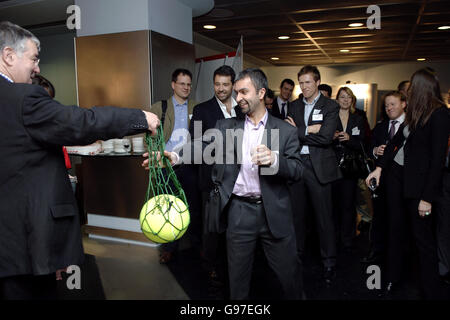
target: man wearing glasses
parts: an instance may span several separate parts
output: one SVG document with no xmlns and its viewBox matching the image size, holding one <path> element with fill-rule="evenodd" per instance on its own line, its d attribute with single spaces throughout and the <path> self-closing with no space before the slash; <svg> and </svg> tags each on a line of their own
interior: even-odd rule
<svg viewBox="0 0 450 320">
<path fill-rule="evenodd" d="M 40 48 L 40 42 L 32 33 L 10 22 L 0 22 L 0 109 L 2 114 L 0 118 L 0 227 L 0 300 L 57 299 L 56 272 L 69 266 L 82 264 L 84 257 L 78 210 L 68 175 L 61 146 L 66 145 L 86 145 L 98 140 L 104 140 L 143 133 L 148 130 L 155 134 L 160 122 L 154 114 L 142 110 L 112 107 L 94 107 L 89 109 L 72 106 L 64 106 L 51 98 L 44 88 L 32 84 L 32 79 L 40 72 L 38 55 Z"/>
<path fill-rule="evenodd" d="M 151 112 L 155 113 L 162 122 L 164 138 L 166 147 L 165 150 L 171 152 L 180 148 L 187 142 L 189 130 L 190 121 L 192 117 L 194 107 L 197 103 L 189 98 L 191 92 L 192 82 L 192 75 L 189 70 L 178 68 L 172 74 L 171 86 L 173 90 L 173 96 L 167 100 L 159 101 L 151 106 Z M 177 177 L 185 192 L 188 203 L 191 216 L 191 223 L 188 232 L 193 246 L 200 247 L 201 227 L 195 224 L 201 220 L 195 216 L 201 209 L 201 196 L 200 192 L 197 188 L 196 168 L 192 166 L 181 166 L 176 172 Z M 159 262 L 165 264 L 171 261 L 178 246 L 178 241 L 160 245 L 160 255 Z"/>
</svg>

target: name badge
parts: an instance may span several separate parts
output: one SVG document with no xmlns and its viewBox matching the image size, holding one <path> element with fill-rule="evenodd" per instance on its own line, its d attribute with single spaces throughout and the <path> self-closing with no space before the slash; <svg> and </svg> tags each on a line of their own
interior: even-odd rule
<svg viewBox="0 0 450 320">
<path fill-rule="evenodd" d="M 354 127 L 352 130 L 352 135 L 359 135 L 360 133 L 360 131 L 358 127 Z"/>
<path fill-rule="evenodd" d="M 317 109 L 314 109 L 313 111 L 313 115 L 318 114 L 320 114 L 321 110 Z"/>
<path fill-rule="evenodd" d="M 323 121 L 323 114 L 313 114 L 312 119 L 312 121 Z"/>
</svg>

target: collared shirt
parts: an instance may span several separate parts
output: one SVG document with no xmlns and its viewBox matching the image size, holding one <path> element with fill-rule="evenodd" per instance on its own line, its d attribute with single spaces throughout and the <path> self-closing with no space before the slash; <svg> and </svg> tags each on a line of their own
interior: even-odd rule
<svg viewBox="0 0 450 320">
<path fill-rule="evenodd" d="M 401 124 L 404 122 L 405 118 L 405 113 L 401 113 L 403 114 L 396 119 L 390 120 L 389 119 L 388 133 L 390 130 L 390 128 L 392 124 L 392 121 L 396 121 L 398 122 L 394 125 L 395 127 L 395 132 L 396 134 Z"/>
<path fill-rule="evenodd" d="M 394 125 L 395 127 L 395 134 L 396 134 L 401 124 L 404 122 L 405 118 L 405 113 L 401 113 L 403 114 L 396 119 L 389 120 L 388 129 L 388 133 L 389 133 L 392 123 L 392 121 L 396 121 L 398 122 Z M 376 160 L 377 158 L 378 160 L 378 156 L 375 152 L 375 147 L 374 149 L 372 152 L 372 153 Z M 382 143 L 385 144 L 387 143 Z"/>
<path fill-rule="evenodd" d="M 181 146 L 187 142 L 187 137 L 189 132 L 188 129 L 188 103 L 187 99 L 182 105 L 178 103 L 174 96 L 172 96 L 172 100 L 174 107 L 174 127 L 170 139 L 167 141 L 165 150 L 170 152 L 181 147 Z"/>
<path fill-rule="evenodd" d="M 305 98 L 303 98 L 303 101 L 305 105 L 304 119 L 305 123 L 305 135 L 308 135 L 307 128 L 308 130 L 308 121 L 311 113 L 314 107 L 321 95 L 320 90 L 319 93 L 317 97 L 310 103 L 307 102 Z M 309 154 L 309 146 L 304 144 L 301 150 L 301 154 Z"/>
<path fill-rule="evenodd" d="M 245 121 L 242 146 L 242 163 L 239 174 L 235 183 L 233 191 L 233 194 L 240 196 L 250 197 L 256 197 L 261 195 L 259 176 L 258 171 L 258 166 L 252 163 L 250 153 L 252 149 L 261 143 L 268 117 L 268 113 L 266 109 L 265 114 L 258 124 L 254 125 L 248 116 L 245 117 Z"/>
<path fill-rule="evenodd" d="M 277 98 L 277 104 L 279 108 L 280 113 L 280 115 L 281 113 L 283 117 L 286 117 L 287 113 L 287 109 L 288 101 L 283 100 L 279 95 Z M 283 102 L 285 105 L 285 112 L 286 113 L 282 114 L 282 107 Z"/>
<path fill-rule="evenodd" d="M 234 108 L 237 104 L 237 103 L 233 97 L 231 97 L 231 104 L 232 106 L 231 111 L 231 115 L 228 113 L 226 105 L 224 104 L 216 97 L 216 99 L 220 107 L 225 118 L 226 119 L 236 117 L 236 113 Z"/>
<path fill-rule="evenodd" d="M 0 76 L 1 76 L 7 80 L 8 82 L 13 83 L 14 83 L 14 81 L 4 74 L 0 72 Z"/>
</svg>

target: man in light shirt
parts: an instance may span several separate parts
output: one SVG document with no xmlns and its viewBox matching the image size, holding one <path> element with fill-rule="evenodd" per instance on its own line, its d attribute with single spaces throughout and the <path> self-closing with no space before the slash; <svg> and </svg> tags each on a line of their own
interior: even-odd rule
<svg viewBox="0 0 450 320">
<path fill-rule="evenodd" d="M 235 73 L 232 67 L 224 65 L 215 70 L 213 75 L 214 91 L 214 97 L 194 107 L 193 114 L 190 124 L 190 133 L 192 138 L 200 138 L 208 130 L 215 127 L 217 120 L 232 118 L 237 116 L 244 117 L 235 100 L 232 96 Z M 226 274 L 225 251 L 223 237 L 217 233 L 204 232 L 203 237 L 203 256 L 206 263 L 206 267 L 209 277 L 209 284 L 215 287 L 222 287 Z M 204 217 L 206 202 L 213 187 L 213 183 L 211 177 L 212 166 L 204 163 L 198 167 L 198 180 L 199 186 L 202 196 L 202 217 Z M 201 136 L 196 137 L 195 127 L 202 129 L 197 131 Z"/>
<path fill-rule="evenodd" d="M 152 105 L 150 110 L 158 116 L 162 124 L 165 144 L 165 150 L 170 151 L 176 150 L 182 147 L 189 139 L 189 127 L 194 107 L 197 103 L 190 99 L 192 84 L 192 75 L 190 71 L 186 69 L 178 68 L 172 74 L 171 86 L 173 90 L 173 95 L 167 100 L 159 101 Z M 191 221 L 187 234 L 191 241 L 192 246 L 197 250 L 200 246 L 201 239 L 200 198 L 200 193 L 197 187 L 197 175 L 195 169 L 191 166 L 181 166 L 175 173 L 185 193 L 188 202 Z M 178 241 L 167 243 L 160 246 L 160 254 L 159 263 L 164 264 L 169 263 L 173 258 L 178 248 Z"/>
</svg>

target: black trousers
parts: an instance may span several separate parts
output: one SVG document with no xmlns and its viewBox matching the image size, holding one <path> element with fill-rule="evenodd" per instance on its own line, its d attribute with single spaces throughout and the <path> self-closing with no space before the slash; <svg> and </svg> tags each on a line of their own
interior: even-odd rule
<svg viewBox="0 0 450 320">
<path fill-rule="evenodd" d="M 386 190 L 388 198 L 389 220 L 390 225 L 389 230 L 388 276 L 391 281 L 396 281 L 401 280 L 405 267 L 405 261 L 409 236 L 411 234 L 417 249 L 419 260 L 421 286 L 427 299 L 441 299 L 445 297 L 443 282 L 439 279 L 437 244 L 435 230 L 435 214 L 425 217 L 420 217 L 418 210 L 420 199 L 405 199 L 403 196 L 403 167 L 394 162 L 389 171 L 387 182 Z"/>
<path fill-rule="evenodd" d="M 274 238 L 269 229 L 266 218 L 264 207 L 262 203 L 258 204 L 251 203 L 235 198 L 233 198 L 228 211 L 228 227 L 226 232 L 228 263 L 230 286 L 230 298 L 238 300 L 248 299 L 249 295 L 252 270 L 257 241 L 260 240 L 269 265 L 277 276 L 283 289 L 285 299 L 299 299 L 302 291 L 301 273 L 301 263 L 296 254 L 296 244 L 293 227 L 289 235 L 283 238 L 279 239 Z"/>
<path fill-rule="evenodd" d="M 318 180 L 314 172 L 309 156 L 302 156 L 301 159 L 304 167 L 303 178 L 298 182 L 291 186 L 291 195 L 294 205 L 294 221 L 298 251 L 299 257 L 303 256 L 305 249 L 305 245 L 307 214 L 308 202 L 313 209 L 318 233 L 322 260 L 325 267 L 332 267 L 336 265 L 336 241 L 335 230 L 332 207 L 332 183 L 321 184 Z"/>
<path fill-rule="evenodd" d="M 0 300 L 57 300 L 57 287 L 55 274 L 54 274 L 40 276 L 26 275 L 15 276 L 0 278 Z"/>
<path fill-rule="evenodd" d="M 385 257 L 387 250 L 388 224 L 387 204 L 386 193 L 386 187 L 384 182 L 386 175 L 384 171 L 380 180 L 380 184 L 375 192 L 378 197 L 372 198 L 373 208 L 373 214 L 371 223 L 369 236 L 371 249 L 376 256 Z"/>
<path fill-rule="evenodd" d="M 439 265 L 439 271 L 440 275 L 445 276 L 450 274 L 450 171 L 446 170 L 443 177 L 443 194 L 437 200 L 435 206 L 433 203 L 433 210 L 436 217 L 436 231 L 438 251 Z"/>
<path fill-rule="evenodd" d="M 208 271 L 216 271 L 221 278 L 224 279 L 227 273 L 226 258 L 227 260 L 226 249 L 226 238 L 225 233 L 212 233 L 207 231 L 204 225 L 203 232 L 203 241 L 202 245 L 204 257 L 206 263 L 206 267 Z M 202 194 L 202 221 L 205 221 L 205 208 L 206 202 L 209 197 L 209 192 L 203 191 Z"/>
<path fill-rule="evenodd" d="M 394 162 L 384 173 L 386 177 L 386 192 L 388 224 L 388 247 L 386 263 L 387 273 L 387 282 L 399 283 L 402 280 L 406 269 L 406 261 L 410 240 L 410 219 L 408 219 L 406 208 L 406 203 L 403 196 L 403 167 Z"/>
<path fill-rule="evenodd" d="M 340 242 L 343 247 L 352 247 L 356 232 L 356 212 L 355 203 L 357 183 L 358 182 L 357 178 L 342 178 L 332 183 L 332 192 L 335 229 L 338 243 Z"/>
</svg>

